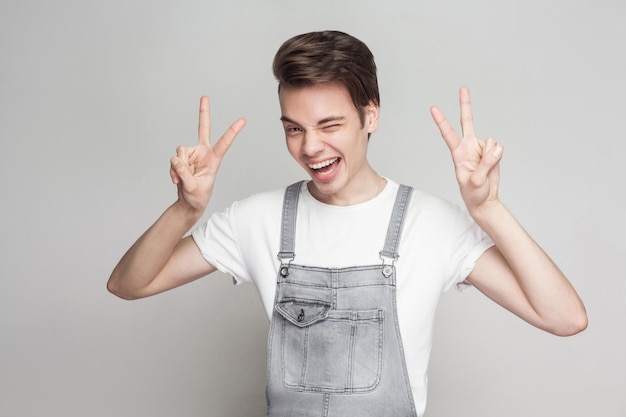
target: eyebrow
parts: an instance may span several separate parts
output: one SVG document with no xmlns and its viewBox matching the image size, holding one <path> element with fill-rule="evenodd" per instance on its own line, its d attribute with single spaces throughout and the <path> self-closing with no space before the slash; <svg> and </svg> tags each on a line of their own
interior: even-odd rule
<svg viewBox="0 0 626 417">
<path fill-rule="evenodd" d="M 325 118 L 318 121 L 316 125 L 316 126 L 320 126 L 330 122 L 345 121 L 345 117 L 341 116 L 330 116 Z M 294 121 L 283 115 L 280 119 L 283 122 L 292 123 L 297 125 L 301 124 L 295 121 Z"/>
</svg>

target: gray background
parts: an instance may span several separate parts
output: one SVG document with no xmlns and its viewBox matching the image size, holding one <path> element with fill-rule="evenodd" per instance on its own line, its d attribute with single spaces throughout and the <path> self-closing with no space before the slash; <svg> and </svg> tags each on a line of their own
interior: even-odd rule
<svg viewBox="0 0 626 417">
<path fill-rule="evenodd" d="M 199 95 L 210 94 L 216 137 L 238 116 L 245 116 L 249 123 L 225 159 L 209 211 L 221 209 L 233 200 L 305 177 L 291 160 L 283 143 L 276 89 L 270 68 L 274 52 L 287 37 L 310 30 L 341 29 L 364 39 L 377 57 L 382 95 L 382 120 L 370 146 L 370 159 L 379 173 L 460 203 L 448 151 L 430 118 L 428 106 L 438 103 L 453 121 L 458 119 L 457 92 L 461 84 L 471 87 L 478 135 L 495 137 L 505 145 L 500 197 L 568 275 L 586 303 L 591 324 L 584 334 L 563 339 L 540 332 L 490 302 L 475 290 L 447 293 L 439 309 L 430 374 L 428 416 L 585 416 L 626 417 L 625 377 L 626 365 L 624 246 L 624 163 L 624 124 L 626 85 L 624 54 L 626 3 L 620 0 L 500 1 L 283 1 L 18 1 L 2 0 L 0 7 L 0 117 L 2 198 L 0 284 L 0 416 L 263 416 L 264 408 L 265 343 L 267 323 L 253 287 L 233 287 L 228 277 L 216 275 L 162 295 L 135 302 L 120 301 L 104 290 L 108 275 L 125 250 L 176 197 L 168 175 L 169 159 L 178 144 L 195 144 Z"/>
</svg>

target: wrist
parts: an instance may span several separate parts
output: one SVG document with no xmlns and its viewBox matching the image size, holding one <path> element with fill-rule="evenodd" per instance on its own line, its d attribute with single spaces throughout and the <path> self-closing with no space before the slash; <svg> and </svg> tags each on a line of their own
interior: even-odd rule
<svg viewBox="0 0 626 417">
<path fill-rule="evenodd" d="M 476 223 L 484 229 L 491 223 L 495 221 L 503 215 L 501 214 L 508 212 L 506 208 L 499 199 L 494 199 L 496 200 L 487 201 L 473 208 L 468 208 L 469 213 Z"/>
<path fill-rule="evenodd" d="M 175 215 L 175 217 L 183 221 L 190 227 L 192 226 L 200 219 L 204 212 L 204 210 L 199 210 L 190 205 L 183 200 L 177 200 L 171 207 Z"/>
</svg>

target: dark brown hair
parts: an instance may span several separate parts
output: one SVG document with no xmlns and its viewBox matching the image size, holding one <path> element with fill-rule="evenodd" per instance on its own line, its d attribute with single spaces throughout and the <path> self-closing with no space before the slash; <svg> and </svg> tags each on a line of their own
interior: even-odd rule
<svg viewBox="0 0 626 417">
<path fill-rule="evenodd" d="M 364 120 L 365 108 L 372 102 L 379 106 L 380 100 L 374 58 L 368 47 L 360 40 L 343 32 L 335 31 L 321 31 L 298 35 L 284 42 L 275 55 L 273 65 L 273 72 L 279 83 L 279 92 L 281 86 L 301 87 L 332 82 L 340 83 L 346 87 L 357 110 L 362 124 Z"/>
</svg>

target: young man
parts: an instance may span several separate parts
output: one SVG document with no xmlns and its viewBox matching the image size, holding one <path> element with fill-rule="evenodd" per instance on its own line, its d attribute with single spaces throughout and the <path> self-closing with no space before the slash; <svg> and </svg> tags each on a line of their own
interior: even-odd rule
<svg viewBox="0 0 626 417">
<path fill-rule="evenodd" d="M 572 335 L 587 327 L 585 307 L 564 275 L 528 235 L 498 199 L 498 171 L 503 147 L 493 139 L 479 140 L 475 136 L 468 89 L 460 90 L 462 138 L 457 135 L 438 107 L 430 110 L 451 153 L 461 193 L 469 215 L 448 203 L 380 176 L 369 164 L 366 155 L 369 137 L 377 128 L 380 102 L 373 55 L 361 41 L 341 32 L 315 32 L 294 37 L 281 46 L 274 59 L 274 73 L 279 82 L 279 98 L 288 151 L 309 175 L 311 180 L 272 192 L 258 194 L 235 203 L 223 213 L 216 213 L 190 236 L 182 238 L 201 216 L 208 204 L 221 160 L 246 121 L 238 119 L 213 146 L 209 141 L 209 105 L 207 97 L 201 98 L 198 146 L 193 148 L 179 147 L 171 162 L 171 178 L 178 187 L 178 199 L 122 258 L 109 279 L 108 290 L 122 298 L 133 299 L 157 294 L 219 270 L 256 286 L 271 322 L 268 349 L 268 416 L 422 416 L 426 400 L 426 375 L 435 310 L 440 295 L 455 284 L 470 283 L 499 304 L 535 326 L 558 335 Z"/>
</svg>

